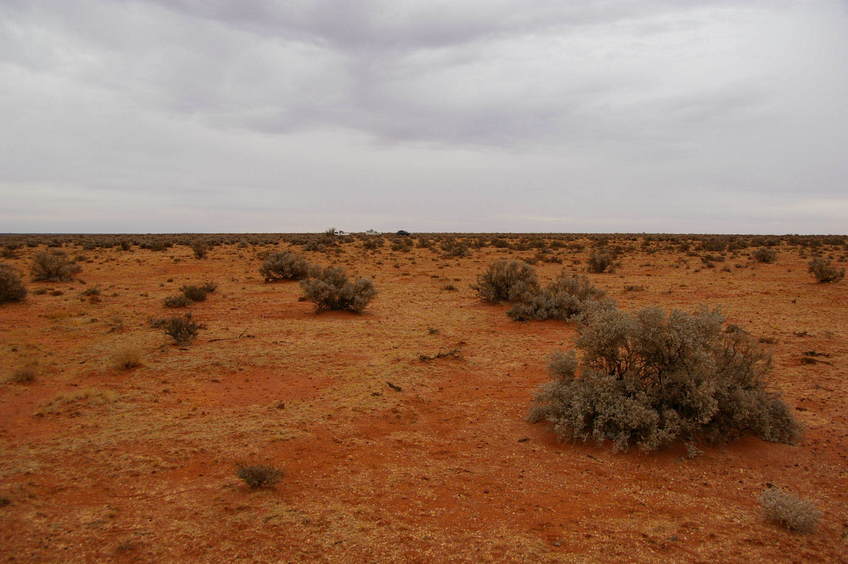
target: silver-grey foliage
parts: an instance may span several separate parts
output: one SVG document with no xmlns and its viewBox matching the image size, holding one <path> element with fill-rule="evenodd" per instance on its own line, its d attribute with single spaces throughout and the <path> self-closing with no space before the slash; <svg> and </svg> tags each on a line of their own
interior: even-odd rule
<svg viewBox="0 0 848 564">
<path fill-rule="evenodd" d="M 538 292 L 539 288 L 538 280 L 535 271 L 532 266 L 522 261 L 510 260 L 500 260 L 491 264 L 485 273 L 478 276 L 477 283 L 474 288 L 482 300 L 489 303 L 512 302 L 519 301 Z"/>
<path fill-rule="evenodd" d="M 346 310 L 361 313 L 377 292 L 371 279 L 361 278 L 351 283 L 342 269 L 333 266 L 314 271 L 313 276 L 301 282 L 301 286 L 307 299 L 315 303 L 317 311 L 334 310 Z"/>
<path fill-rule="evenodd" d="M 271 282 L 285 280 L 302 280 L 308 276 L 310 266 L 305 258 L 290 251 L 284 251 L 269 255 L 265 260 L 260 268 L 260 272 L 264 278 L 266 282 Z"/>
<path fill-rule="evenodd" d="M 591 284 L 587 277 L 574 275 L 562 272 L 553 282 L 543 289 L 531 294 L 526 295 L 507 312 L 510 317 L 517 321 L 542 320 L 556 319 L 568 322 L 583 321 L 590 312 L 609 309 L 614 307 L 614 302 L 607 297 L 604 291 L 597 288 Z"/>
<path fill-rule="evenodd" d="M 718 311 L 705 310 L 692 314 L 674 310 L 668 314 L 657 308 L 648 308 L 632 314 L 613 309 L 596 312 L 582 330 L 576 346 L 581 352 L 579 362 L 574 351 L 554 355 L 548 368 L 553 380 L 540 389 L 530 416 L 531 421 L 545 420 L 553 423 L 555 432 L 563 440 L 612 441 L 615 450 L 626 450 L 633 445 L 649 452 L 679 440 L 690 441 L 701 439 L 717 444 L 748 432 L 768 441 L 792 443 L 799 438 L 800 428 L 780 396 L 765 389 L 765 378 L 770 368 L 770 357 L 748 334 L 737 328 L 723 328 L 724 318 Z"/>
</svg>

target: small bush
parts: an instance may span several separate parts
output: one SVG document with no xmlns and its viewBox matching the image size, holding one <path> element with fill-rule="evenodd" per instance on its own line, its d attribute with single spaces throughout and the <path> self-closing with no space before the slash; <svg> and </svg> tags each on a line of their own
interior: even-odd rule
<svg viewBox="0 0 848 564">
<path fill-rule="evenodd" d="M 27 290 L 24 286 L 19 274 L 15 269 L 8 265 L 0 264 L 0 303 L 14 302 L 23 300 L 27 294 Z"/>
<path fill-rule="evenodd" d="M 815 258 L 808 264 L 808 271 L 813 274 L 819 283 L 830 283 L 837 282 L 843 279 L 845 275 L 845 268 L 839 269 L 834 267 L 830 261 L 820 258 Z"/>
<path fill-rule="evenodd" d="M 13 371 L 11 375 L 7 378 L 7 382 L 18 384 L 28 384 L 35 381 L 37 374 L 37 367 L 33 364 L 29 364 Z"/>
<path fill-rule="evenodd" d="M 206 258 L 208 252 L 209 246 L 204 242 L 199 241 L 195 242 L 191 245 L 195 258 L 200 259 Z"/>
<path fill-rule="evenodd" d="M 470 256 L 471 252 L 467 243 L 458 240 L 450 239 L 442 242 L 442 249 L 445 253 L 445 258 L 464 258 Z"/>
<path fill-rule="evenodd" d="M 289 251 L 275 253 L 267 257 L 260 268 L 260 272 L 264 278 L 266 282 L 273 282 L 283 280 L 304 280 L 309 274 L 310 266 L 305 258 Z"/>
<path fill-rule="evenodd" d="M 644 291 L 648 288 L 642 285 L 625 285 L 624 290 L 628 292 L 635 292 Z"/>
<path fill-rule="evenodd" d="M 282 477 L 282 471 L 274 467 L 266 465 L 252 465 L 248 466 L 237 466 L 236 475 L 248 485 L 252 489 L 256 489 L 264 487 L 271 487 L 277 483 Z"/>
<path fill-rule="evenodd" d="M 613 255 L 605 251 L 600 250 L 596 250 L 591 253 L 587 263 L 588 271 L 592 273 L 596 273 L 613 272 L 615 268 L 615 264 Z"/>
<path fill-rule="evenodd" d="M 324 269 L 317 269 L 314 273 L 314 277 L 301 281 L 305 299 L 316 303 L 316 311 L 335 310 L 348 310 L 358 313 L 362 312 L 377 293 L 373 283 L 370 279 L 360 278 L 354 282 L 350 282 L 342 269 L 335 267 L 328 267 Z"/>
<path fill-rule="evenodd" d="M 53 252 L 40 252 L 35 255 L 31 268 L 32 279 L 35 281 L 50 281 L 54 282 L 69 281 L 77 274 L 81 271 L 81 267 L 69 260 L 66 254 L 60 251 Z"/>
<path fill-rule="evenodd" d="M 172 308 L 180 308 L 189 306 L 192 302 L 189 298 L 182 294 L 176 294 L 178 295 L 169 296 L 164 299 L 163 303 L 165 307 Z"/>
<path fill-rule="evenodd" d="M 774 263 L 777 258 L 777 252 L 773 249 L 763 247 L 759 248 L 752 253 L 754 260 L 760 263 Z"/>
<path fill-rule="evenodd" d="M 478 293 L 482 300 L 489 303 L 510 302 L 519 301 L 539 292 L 539 285 L 535 271 L 531 265 L 521 261 L 514 261 L 501 260 L 493 263 L 489 266 L 486 272 L 478 276 L 477 284 L 473 287 Z"/>
<path fill-rule="evenodd" d="M 111 357 L 113 367 L 122 370 L 129 370 L 141 366 L 141 353 L 138 348 L 129 346 L 118 349 Z"/>
<path fill-rule="evenodd" d="M 813 532 L 817 526 L 821 513 L 814 503 L 800 498 L 790 493 L 775 487 L 765 490 L 759 497 L 759 501 L 765 513 L 766 519 L 779 525 L 788 530 L 801 533 Z"/>
<path fill-rule="evenodd" d="M 380 248 L 384 245 L 384 238 L 382 237 L 373 236 L 363 241 L 363 248 L 367 250 L 376 250 Z"/>
<path fill-rule="evenodd" d="M 173 338 L 176 344 L 180 345 L 184 345 L 188 344 L 195 339 L 201 326 L 193 321 L 191 314 L 187 314 L 182 317 L 178 316 L 152 321 L 153 326 L 161 329 L 168 335 Z"/>
<path fill-rule="evenodd" d="M 189 300 L 193 302 L 205 301 L 208 293 L 209 293 L 206 288 L 202 286 L 191 285 L 181 286 L 180 290 L 183 296 Z"/>
<path fill-rule="evenodd" d="M 576 342 L 582 353 L 579 363 L 574 351 L 555 354 L 548 369 L 554 380 L 540 389 L 530 416 L 531 421 L 546 420 L 554 424 L 555 431 L 562 440 L 612 440 L 616 450 L 626 450 L 633 444 L 648 452 L 680 440 L 692 442 L 700 438 L 716 444 L 749 432 L 767 441 L 794 443 L 800 435 L 800 429 L 791 412 L 778 395 L 765 390 L 764 378 L 770 367 L 770 358 L 747 333 L 738 329 L 723 330 L 723 317 L 716 311 L 703 310 L 695 315 L 673 310 L 668 316 L 660 309 L 648 308 L 631 315 L 612 308 L 592 316 Z"/>
<path fill-rule="evenodd" d="M 513 320 L 520 321 L 556 319 L 568 322 L 580 321 L 584 320 L 589 312 L 598 309 L 607 309 L 615 306 L 613 302 L 605 297 L 605 292 L 591 285 L 587 277 L 572 275 L 562 272 L 549 286 L 534 294 L 527 296 L 521 301 L 513 306 L 507 313 Z"/>
<path fill-rule="evenodd" d="M 409 238 L 395 238 L 392 242 L 390 247 L 392 251 L 401 252 L 411 252 L 414 247 L 414 241 Z"/>
</svg>

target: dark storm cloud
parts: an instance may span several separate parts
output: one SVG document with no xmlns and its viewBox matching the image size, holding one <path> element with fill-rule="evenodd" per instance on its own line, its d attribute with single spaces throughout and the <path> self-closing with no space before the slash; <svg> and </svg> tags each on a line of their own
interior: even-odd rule
<svg viewBox="0 0 848 564">
<path fill-rule="evenodd" d="M 350 228 L 389 227 L 401 221 L 417 229 L 834 231 L 848 219 L 844 186 L 848 83 L 845 3 L 625 1 L 566 2 L 502 0 L 358 2 L 320 1 L 81 0 L 76 2 L 4 0 L 0 4 L 0 107 L 3 117 L 0 187 L 9 203 L 0 220 L 18 230 L 46 229 L 51 220 L 73 230 L 133 223 L 135 230 L 316 229 L 333 222 Z M 148 208 L 148 228 L 133 210 Z"/>
</svg>

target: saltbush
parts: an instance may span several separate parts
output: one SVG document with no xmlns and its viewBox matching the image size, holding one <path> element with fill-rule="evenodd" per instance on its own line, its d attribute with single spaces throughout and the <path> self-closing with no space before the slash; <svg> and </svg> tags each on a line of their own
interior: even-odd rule
<svg viewBox="0 0 848 564">
<path fill-rule="evenodd" d="M 209 245 L 205 242 L 201 241 L 196 241 L 191 244 L 192 250 L 196 259 L 205 259 L 209 249 Z"/>
<path fill-rule="evenodd" d="M 273 282 L 283 280 L 304 280 L 309 274 L 310 266 L 306 259 L 300 255 L 289 251 L 283 251 L 268 256 L 260 268 L 260 272 L 264 278 L 266 282 Z"/>
<path fill-rule="evenodd" d="M 266 465 L 249 465 L 245 466 L 238 466 L 236 470 L 236 475 L 248 485 L 252 489 L 256 489 L 264 487 L 271 487 L 277 483 L 282 477 L 282 471 L 274 467 Z"/>
<path fill-rule="evenodd" d="M 491 264 L 485 273 L 478 276 L 477 284 L 473 287 L 483 301 L 490 303 L 509 302 L 515 302 L 520 301 L 529 296 L 539 292 L 539 284 L 535 271 L 532 266 L 524 262 L 512 260 L 500 260 Z"/>
<path fill-rule="evenodd" d="M 211 283 L 207 283 L 201 286 L 193 285 L 186 285 L 181 287 L 180 290 L 183 296 L 193 302 L 205 301 L 208 294 L 214 292 L 216 286 Z"/>
<path fill-rule="evenodd" d="M 554 319 L 569 322 L 584 320 L 589 312 L 598 309 L 607 309 L 615 306 L 606 296 L 604 291 L 597 288 L 591 284 L 587 277 L 567 274 L 564 270 L 553 282 L 543 289 L 535 293 L 526 296 L 512 307 L 507 313 L 515 321 L 544 320 Z"/>
<path fill-rule="evenodd" d="M 808 264 L 808 271 L 814 275 L 818 282 L 823 283 L 828 283 L 837 282 L 843 279 L 845 275 L 845 268 L 841 269 L 834 267 L 830 261 L 820 258 L 815 258 Z"/>
<path fill-rule="evenodd" d="M 31 267 L 31 273 L 33 281 L 46 281 L 59 282 L 72 280 L 75 275 L 81 271 L 81 267 L 77 264 L 69 260 L 66 254 L 60 251 L 48 252 L 43 251 L 35 254 Z"/>
<path fill-rule="evenodd" d="M 4 264 L 0 264 L 0 303 L 20 301 L 26 297 L 27 291 L 18 272 L 11 266 Z"/>
<path fill-rule="evenodd" d="M 373 283 L 370 279 L 364 278 L 358 279 L 354 282 L 350 282 L 342 268 L 328 267 L 323 269 L 316 269 L 311 277 L 300 282 L 306 299 L 316 304 L 316 311 L 335 310 L 348 310 L 358 313 L 362 312 L 377 293 Z"/>
<path fill-rule="evenodd" d="M 701 439 L 714 443 L 724 442 L 748 432 L 768 441 L 792 443 L 798 439 L 801 429 L 778 394 L 767 391 L 764 379 L 770 368 L 770 357 L 748 334 L 737 328 L 723 329 L 724 319 L 718 311 L 703 310 L 695 314 L 673 311 L 667 315 L 659 308 L 647 308 L 632 315 L 615 309 L 598 312 L 581 331 L 576 344 L 582 355 L 579 362 L 574 351 L 554 355 L 548 369 L 554 380 L 540 389 L 529 417 L 531 421 L 545 420 L 553 423 L 556 434 L 563 440 L 612 440 L 615 450 L 625 450 L 634 445 L 645 451 L 655 450 L 679 440 L 691 442 Z"/>
<path fill-rule="evenodd" d="M 774 263 L 777 258 L 777 252 L 773 249 L 762 247 L 757 249 L 752 253 L 752 257 L 759 263 Z"/>
<path fill-rule="evenodd" d="M 613 255 L 608 252 L 601 250 L 595 250 L 590 255 L 587 264 L 588 272 L 595 273 L 613 272 L 615 268 L 615 261 Z"/>
<path fill-rule="evenodd" d="M 178 294 L 176 295 L 166 297 L 163 301 L 163 306 L 170 308 L 181 308 L 189 306 L 193 302 L 183 294 Z"/>
<path fill-rule="evenodd" d="M 195 339 L 201 327 L 199 324 L 193 321 L 191 314 L 187 314 L 182 317 L 178 316 L 162 319 L 153 320 L 152 324 L 154 327 L 162 329 L 166 334 L 173 338 L 174 342 L 179 345 L 186 345 Z"/>
</svg>

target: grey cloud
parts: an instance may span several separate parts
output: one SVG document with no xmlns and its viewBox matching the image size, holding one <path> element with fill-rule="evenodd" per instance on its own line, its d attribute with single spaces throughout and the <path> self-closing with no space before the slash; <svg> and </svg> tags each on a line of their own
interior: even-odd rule
<svg viewBox="0 0 848 564">
<path fill-rule="evenodd" d="M 788 217 L 812 230 L 835 229 L 845 215 L 841 201 L 848 165 L 840 153 L 848 140 L 845 3 L 610 1 L 570 3 L 547 1 L 362 2 L 296 1 L 82 0 L 78 2 L 0 1 L 0 110 L 5 126 L 0 135 L 0 191 L 13 195 L 0 221 L 26 229 L 65 208 L 77 215 L 68 225 L 83 225 L 131 200 L 172 226 L 172 210 L 199 210 L 192 221 L 221 221 L 250 230 L 250 217 L 279 230 L 267 215 L 292 216 L 303 229 L 344 222 L 345 213 L 355 214 L 361 228 L 402 220 L 434 228 L 519 229 L 567 224 L 555 210 L 569 209 L 574 225 L 656 225 L 655 230 L 725 230 L 746 215 L 727 211 L 728 202 L 752 202 L 780 194 L 780 204 L 747 213 L 754 225 L 773 227 Z M 813 210 L 830 209 L 825 227 L 816 226 Z M 326 201 L 344 211 L 326 212 Z"/>
</svg>

